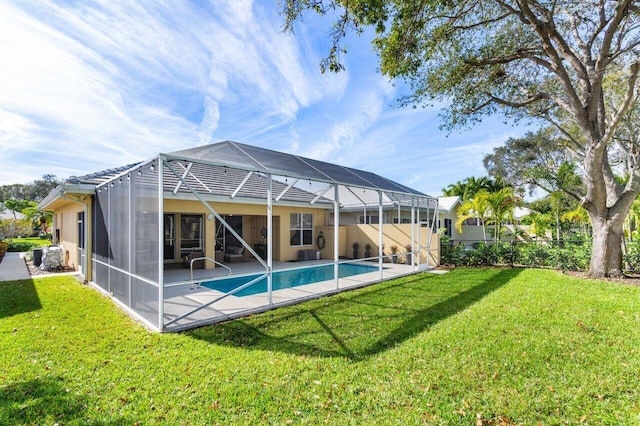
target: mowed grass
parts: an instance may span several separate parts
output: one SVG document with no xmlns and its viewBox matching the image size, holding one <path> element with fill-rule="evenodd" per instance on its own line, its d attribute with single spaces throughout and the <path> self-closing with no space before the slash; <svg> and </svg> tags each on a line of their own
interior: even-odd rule
<svg viewBox="0 0 640 426">
<path fill-rule="evenodd" d="M 242 319 L 178 334 L 152 334 L 128 318 L 105 297 L 67 276 L 0 283 L 0 424 L 177 424 L 188 425 L 211 424 L 504 424 L 640 424 L 640 288 L 568 277 L 554 271 L 528 270 L 457 270 L 445 275 L 420 274 Z"/>
</svg>

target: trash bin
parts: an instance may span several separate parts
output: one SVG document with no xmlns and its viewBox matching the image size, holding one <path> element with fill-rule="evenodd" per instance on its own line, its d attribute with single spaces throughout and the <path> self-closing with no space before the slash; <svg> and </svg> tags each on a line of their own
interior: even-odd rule
<svg viewBox="0 0 640 426">
<path fill-rule="evenodd" d="M 33 262 L 33 263 L 35 267 L 39 267 L 42 261 L 42 248 L 36 248 L 32 250 Z"/>
</svg>

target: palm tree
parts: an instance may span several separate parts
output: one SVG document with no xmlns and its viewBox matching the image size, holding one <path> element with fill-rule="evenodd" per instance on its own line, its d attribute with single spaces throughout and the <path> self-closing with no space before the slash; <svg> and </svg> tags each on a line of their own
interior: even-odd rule
<svg viewBox="0 0 640 426">
<path fill-rule="evenodd" d="M 484 176 L 478 178 L 471 176 L 448 186 L 442 189 L 443 195 L 448 196 L 460 196 L 464 202 L 465 201 L 472 199 L 479 191 L 484 190 L 488 192 L 495 192 L 507 186 L 503 179 L 497 178 L 494 180 Z"/>
<path fill-rule="evenodd" d="M 458 218 L 456 222 L 456 228 L 458 232 L 462 232 L 462 224 L 468 219 L 478 219 L 482 225 L 483 239 L 486 244 L 486 222 L 490 217 L 490 207 L 488 201 L 489 193 L 482 189 L 481 191 L 477 192 L 472 199 L 464 201 L 460 206 L 458 210 Z"/>
<path fill-rule="evenodd" d="M 587 210 L 582 207 L 579 204 L 576 209 L 568 212 L 562 215 L 561 220 L 574 223 L 576 224 L 580 224 L 582 230 L 584 235 L 587 236 L 587 226 L 590 222 Z"/>
<path fill-rule="evenodd" d="M 509 187 L 505 187 L 495 192 L 487 193 L 487 201 L 490 211 L 490 222 L 493 223 L 495 231 L 495 241 L 498 242 L 501 234 L 503 222 L 513 219 L 513 212 L 515 208 L 519 203 L 519 199 L 515 194 L 513 188 Z"/>
<path fill-rule="evenodd" d="M 525 224 L 529 225 L 529 229 L 528 234 L 533 235 L 537 237 L 546 237 L 546 232 L 550 227 L 551 223 L 553 220 L 550 214 L 548 213 L 532 212 L 532 213 L 524 217 L 522 221 Z"/>
</svg>

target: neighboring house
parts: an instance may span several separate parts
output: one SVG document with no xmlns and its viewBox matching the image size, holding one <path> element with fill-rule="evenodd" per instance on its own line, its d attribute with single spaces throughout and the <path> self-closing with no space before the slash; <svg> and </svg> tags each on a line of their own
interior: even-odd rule
<svg viewBox="0 0 640 426">
<path fill-rule="evenodd" d="M 272 308 L 284 304 L 415 272 L 436 265 L 440 257 L 434 231 L 423 223 L 405 223 L 403 218 L 437 216 L 436 199 L 372 173 L 234 142 L 222 142 L 214 144 L 158 155 L 146 161 L 69 179 L 51 192 L 37 207 L 53 215 L 53 237 L 69 254 L 69 261 L 88 281 L 114 298 L 117 303 L 153 330 L 179 330 Z M 401 223 L 380 226 L 371 219 L 365 224 L 342 222 L 343 213 L 351 214 L 356 205 L 347 194 L 362 198 L 374 195 L 375 201 L 359 202 L 369 211 L 386 210 Z M 387 263 L 388 256 L 380 256 L 370 262 L 354 261 L 351 248 L 357 241 L 361 246 L 358 258 L 362 257 L 366 240 L 378 245 L 401 245 L 403 253 L 395 258 L 404 264 Z M 278 269 L 297 274 L 284 279 Z M 192 290 L 195 284 L 208 286 Z M 414 249 L 406 253 L 405 244 Z M 334 226 L 338 210 L 338 227 Z"/>
<path fill-rule="evenodd" d="M 461 197 L 457 196 L 442 196 L 438 198 L 439 210 L 439 218 L 438 229 L 444 229 L 442 233 L 454 240 L 460 240 L 463 238 L 460 232 L 458 232 L 455 225 L 457 220 L 458 208 L 462 202 Z"/>
<path fill-rule="evenodd" d="M 470 247 L 477 242 L 484 241 L 481 223 L 478 219 L 467 219 L 461 226 L 461 232 L 457 230 L 456 223 L 458 216 L 458 210 L 463 201 L 460 196 L 442 196 L 438 197 L 439 211 L 439 217 L 438 228 L 442 230 L 443 235 L 447 235 L 453 243 L 462 243 Z M 525 207 L 515 207 L 513 214 L 513 222 L 505 225 L 506 229 L 501 237 L 502 241 L 522 240 L 527 237 L 516 231 L 528 231 L 528 226 L 520 224 L 522 218 L 530 214 L 531 210 Z M 490 232 L 492 225 L 487 225 L 486 229 L 487 233 L 487 240 L 492 242 L 493 238 Z"/>
</svg>

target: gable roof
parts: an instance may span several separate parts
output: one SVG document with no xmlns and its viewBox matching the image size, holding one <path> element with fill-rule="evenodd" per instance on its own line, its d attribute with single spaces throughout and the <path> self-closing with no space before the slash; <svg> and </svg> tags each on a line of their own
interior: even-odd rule
<svg viewBox="0 0 640 426">
<path fill-rule="evenodd" d="M 461 197 L 457 196 L 442 196 L 438 198 L 439 208 L 447 213 L 451 213 L 456 205 L 461 204 Z"/>
</svg>

